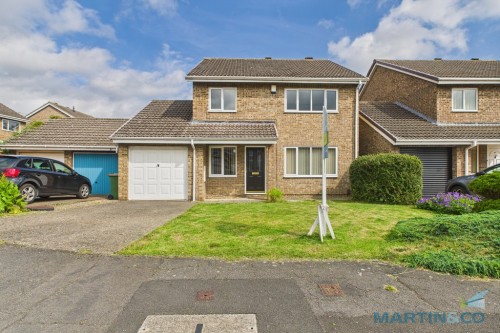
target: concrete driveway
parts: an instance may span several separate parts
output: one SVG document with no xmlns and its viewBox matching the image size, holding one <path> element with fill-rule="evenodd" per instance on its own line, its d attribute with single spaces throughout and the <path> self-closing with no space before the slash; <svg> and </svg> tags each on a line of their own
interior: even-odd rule
<svg viewBox="0 0 500 333">
<path fill-rule="evenodd" d="M 8 243 L 40 248 L 62 250 L 84 253 L 111 254 L 121 249 L 189 209 L 193 204 L 192 202 L 178 201 L 118 201 L 97 200 L 57 206 L 55 211 L 43 212 L 32 212 L 15 216 L 0 217 L 0 239 Z"/>
</svg>

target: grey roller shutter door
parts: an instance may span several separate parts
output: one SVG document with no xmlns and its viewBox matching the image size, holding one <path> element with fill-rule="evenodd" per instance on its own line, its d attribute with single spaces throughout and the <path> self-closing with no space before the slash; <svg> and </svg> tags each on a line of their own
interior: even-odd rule
<svg viewBox="0 0 500 333">
<path fill-rule="evenodd" d="M 419 157 L 423 165 L 423 196 L 429 196 L 434 195 L 437 193 L 445 191 L 447 181 L 451 178 L 451 148 L 447 147 L 400 147 L 400 153 L 407 154 Z"/>
</svg>

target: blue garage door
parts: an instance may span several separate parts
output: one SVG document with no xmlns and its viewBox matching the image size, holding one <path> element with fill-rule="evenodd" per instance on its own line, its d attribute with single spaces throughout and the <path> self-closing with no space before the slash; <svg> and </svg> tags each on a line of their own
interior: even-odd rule
<svg viewBox="0 0 500 333">
<path fill-rule="evenodd" d="M 91 180 L 92 186 L 92 194 L 97 195 L 106 195 L 110 194 L 110 184 L 108 174 L 118 172 L 118 161 L 117 154 L 82 153 L 75 153 L 73 163 L 75 171 Z"/>
</svg>

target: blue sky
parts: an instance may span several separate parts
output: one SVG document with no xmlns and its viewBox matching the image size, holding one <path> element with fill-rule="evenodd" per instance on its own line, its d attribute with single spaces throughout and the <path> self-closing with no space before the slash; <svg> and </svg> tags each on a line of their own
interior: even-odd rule
<svg viewBox="0 0 500 333">
<path fill-rule="evenodd" d="M 447 59 L 467 59 L 473 57 L 484 59 L 497 59 L 500 52 L 500 0 L 278 0 L 216 1 L 188 0 L 2 0 L 0 4 L 0 101 L 24 115 L 50 100 L 101 117 L 130 117 L 139 111 L 152 99 L 191 99 L 191 85 L 184 80 L 184 75 L 204 57 L 302 58 L 306 56 L 330 59 L 365 75 L 374 58 L 409 59 L 431 59 L 438 56 Z"/>
</svg>

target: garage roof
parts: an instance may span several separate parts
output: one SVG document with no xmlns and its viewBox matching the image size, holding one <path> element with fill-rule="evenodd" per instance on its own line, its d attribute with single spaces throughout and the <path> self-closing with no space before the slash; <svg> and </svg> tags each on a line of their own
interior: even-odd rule
<svg viewBox="0 0 500 333">
<path fill-rule="evenodd" d="M 192 101 L 188 100 L 154 100 L 140 112 L 112 135 L 112 140 L 131 139 L 214 139 L 260 140 L 261 139 L 276 140 L 277 136 L 275 125 L 272 121 L 200 121 L 192 120 Z"/>
</svg>

